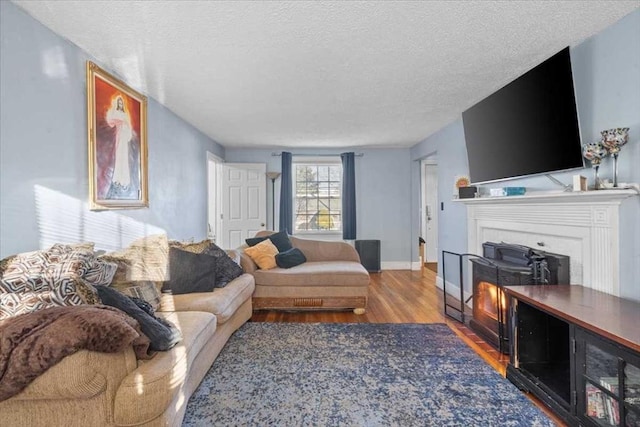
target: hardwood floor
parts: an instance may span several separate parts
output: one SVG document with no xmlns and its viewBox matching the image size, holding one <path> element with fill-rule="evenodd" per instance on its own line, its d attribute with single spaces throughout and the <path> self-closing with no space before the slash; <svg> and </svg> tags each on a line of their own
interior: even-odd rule
<svg viewBox="0 0 640 427">
<path fill-rule="evenodd" d="M 445 323 L 468 345 L 504 377 L 509 356 L 502 355 L 466 326 L 444 315 L 444 307 L 442 291 L 435 286 L 436 272 L 428 268 L 424 268 L 420 271 L 400 270 L 386 270 L 381 273 L 372 273 L 367 311 L 364 315 L 356 315 L 351 311 L 281 311 L 263 310 L 254 312 L 251 321 L 258 322 L 349 323 Z M 566 425 L 556 417 L 539 401 L 531 395 L 526 395 L 560 426 Z"/>
</svg>

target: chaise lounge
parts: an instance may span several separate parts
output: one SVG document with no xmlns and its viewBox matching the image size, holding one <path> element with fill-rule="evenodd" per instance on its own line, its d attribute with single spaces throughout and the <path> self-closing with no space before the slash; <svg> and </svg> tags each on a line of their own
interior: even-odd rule
<svg viewBox="0 0 640 427">
<path fill-rule="evenodd" d="M 361 265 L 359 256 L 355 248 L 346 242 L 313 240 L 289 237 L 292 246 L 300 250 L 306 258 L 306 262 L 290 268 L 260 269 L 247 253 L 241 253 L 241 264 L 245 273 L 252 274 L 256 282 L 252 300 L 254 310 L 267 309 L 292 310 L 352 309 L 357 314 L 365 314 L 367 303 L 370 277 L 366 269 Z M 256 237 L 272 236 L 272 231 L 257 232 Z"/>
</svg>

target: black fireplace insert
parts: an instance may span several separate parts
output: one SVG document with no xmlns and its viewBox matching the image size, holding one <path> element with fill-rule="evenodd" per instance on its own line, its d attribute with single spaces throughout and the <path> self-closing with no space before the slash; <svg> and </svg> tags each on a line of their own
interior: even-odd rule
<svg viewBox="0 0 640 427">
<path fill-rule="evenodd" d="M 503 290 L 503 286 L 554 284 L 569 284 L 569 256 L 560 255 L 544 252 L 525 246 L 501 243 L 485 242 L 483 246 L 483 256 L 471 259 L 472 265 L 472 290 L 473 294 L 472 315 L 469 325 L 473 330 L 506 355 L 509 350 L 509 323 L 508 316 L 509 304 Z"/>
</svg>

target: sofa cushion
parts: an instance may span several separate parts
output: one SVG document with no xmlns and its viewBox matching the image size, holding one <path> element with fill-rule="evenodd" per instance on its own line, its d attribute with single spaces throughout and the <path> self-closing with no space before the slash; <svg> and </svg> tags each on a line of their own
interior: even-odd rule
<svg viewBox="0 0 640 427">
<path fill-rule="evenodd" d="M 283 252 L 288 250 L 293 247 L 288 235 L 287 235 L 286 231 L 279 231 L 281 232 L 274 233 L 267 236 L 262 236 L 251 238 L 245 240 L 248 246 L 252 247 L 263 241 L 268 239 L 275 245 L 279 252 Z"/>
<path fill-rule="evenodd" d="M 257 270 L 253 273 L 257 285 L 264 286 L 300 286 L 304 287 L 309 286 L 329 285 L 340 286 L 368 286 L 369 282 L 369 275 L 365 268 L 359 263 L 347 261 L 333 261 L 329 262 L 308 262 L 289 269 L 277 268 L 269 270 Z"/>
<path fill-rule="evenodd" d="M 261 269 L 266 270 L 274 268 L 277 266 L 275 259 L 275 255 L 278 254 L 278 250 L 274 244 L 269 240 L 265 240 L 252 247 L 245 248 L 244 251 L 257 265 Z"/>
<path fill-rule="evenodd" d="M 158 313 L 179 328 L 184 339 L 170 350 L 166 352 L 159 352 L 152 360 L 139 362 L 138 368 L 129 374 L 120 384 L 113 403 L 115 423 L 121 425 L 137 425 L 150 421 L 162 414 L 179 391 L 187 376 L 195 358 L 205 345 L 212 337 L 216 329 L 216 317 L 209 313 L 197 312 Z M 140 394 L 144 394 L 144 405 L 140 405 Z"/>
<path fill-rule="evenodd" d="M 246 300 L 250 299 L 255 288 L 253 275 L 248 274 L 244 274 L 232 281 L 224 288 L 216 289 L 212 292 L 179 295 L 163 294 L 161 303 L 160 310 L 165 311 L 200 311 L 214 314 L 217 318 L 218 324 L 222 324 L 226 322 Z"/>
<path fill-rule="evenodd" d="M 296 248 L 292 248 L 286 251 L 278 253 L 275 258 L 277 266 L 281 268 L 291 268 L 301 264 L 307 261 L 305 256 L 300 249 Z"/>
<path fill-rule="evenodd" d="M 216 268 L 215 259 L 206 254 L 200 254 L 171 247 L 169 251 L 169 280 L 163 284 L 163 292 L 168 291 L 175 295 L 197 292 L 206 292 L 211 291 L 215 288 Z"/>
</svg>

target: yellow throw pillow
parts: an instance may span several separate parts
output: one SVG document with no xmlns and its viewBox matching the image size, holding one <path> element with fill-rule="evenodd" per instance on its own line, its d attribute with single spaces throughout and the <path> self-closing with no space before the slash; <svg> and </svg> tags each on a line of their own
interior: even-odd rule
<svg viewBox="0 0 640 427">
<path fill-rule="evenodd" d="M 275 245 L 268 239 L 267 239 L 251 247 L 245 248 L 244 252 L 257 264 L 260 269 L 266 270 L 274 268 L 277 266 L 275 259 L 275 257 L 279 252 Z"/>
</svg>

